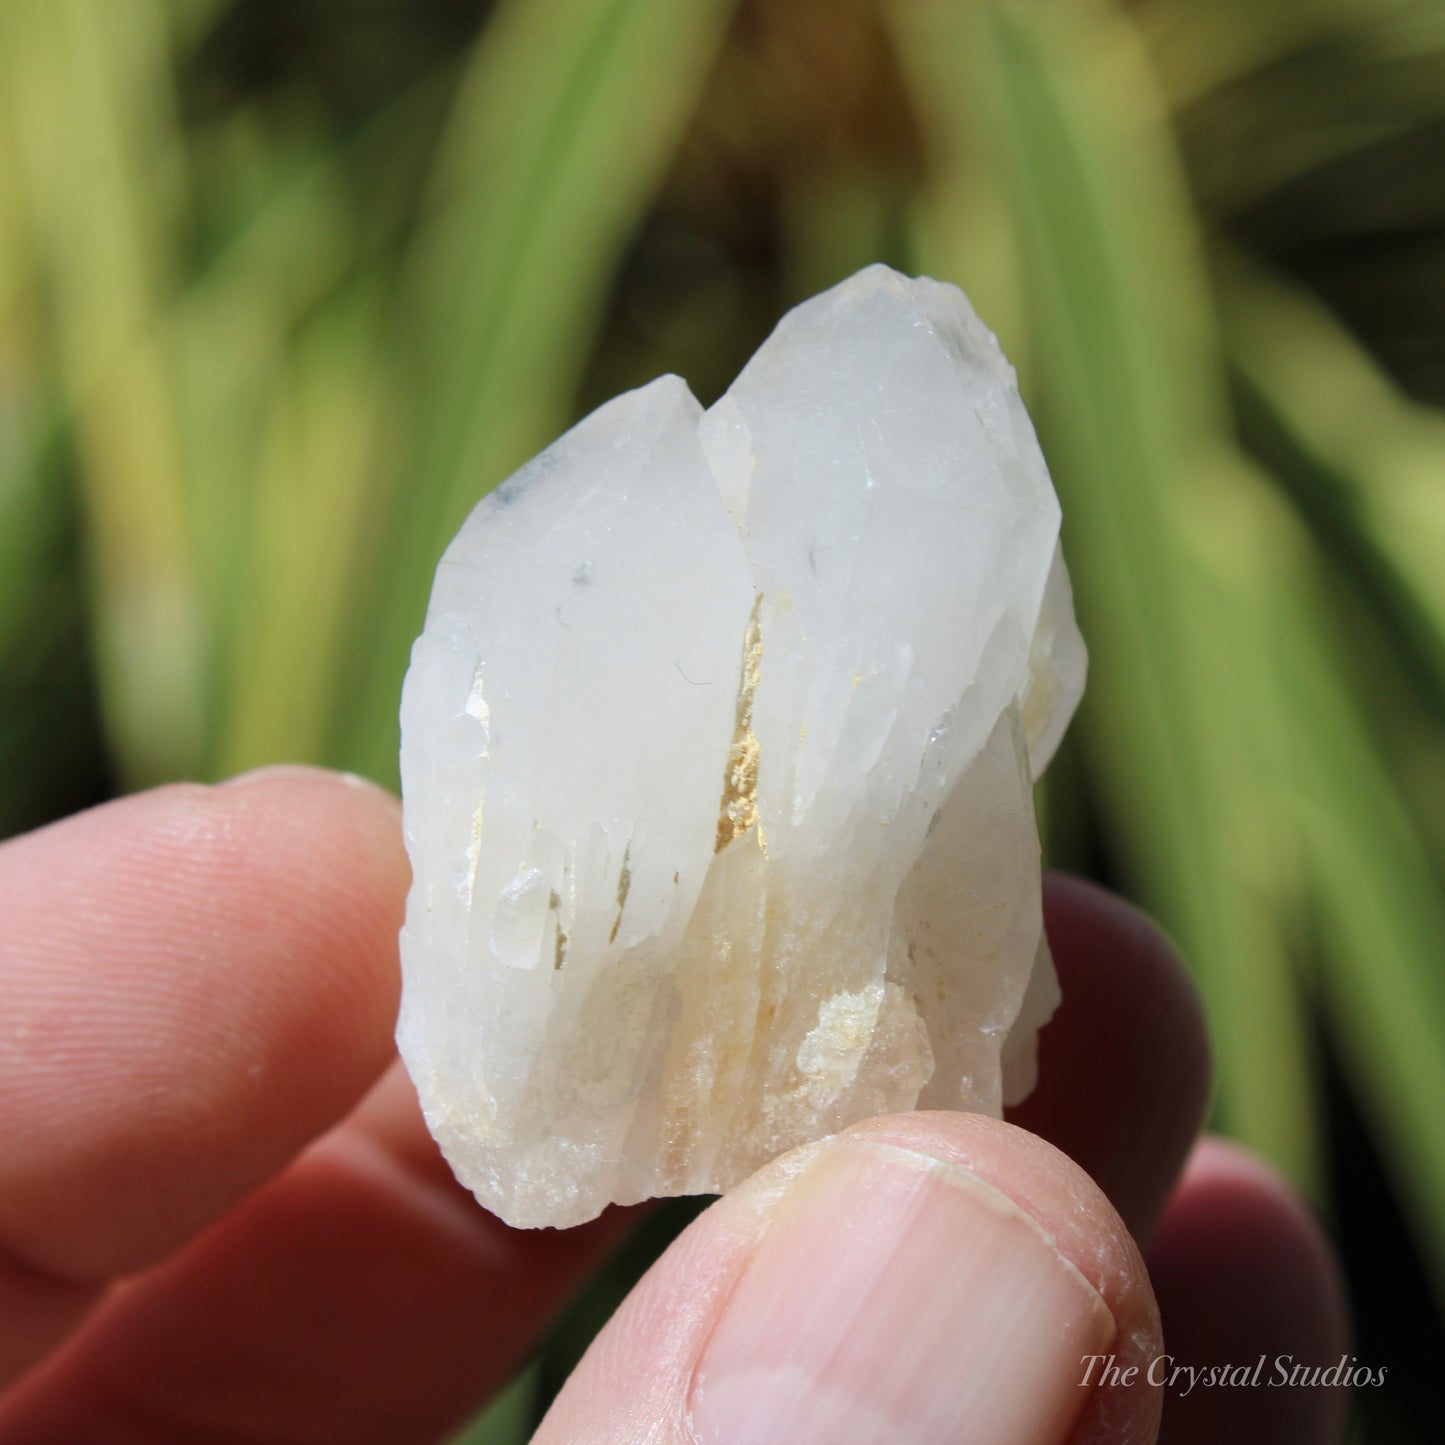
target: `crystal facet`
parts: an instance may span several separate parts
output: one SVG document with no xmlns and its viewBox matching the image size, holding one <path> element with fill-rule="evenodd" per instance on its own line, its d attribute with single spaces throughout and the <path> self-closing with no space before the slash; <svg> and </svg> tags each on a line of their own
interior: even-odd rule
<svg viewBox="0 0 1445 1445">
<path fill-rule="evenodd" d="M 680 379 L 666 376 L 599 408 L 480 503 L 443 556 L 402 697 L 402 794 L 414 878 L 401 943 L 405 986 L 397 1039 L 431 1127 L 458 1176 L 486 1206 L 514 1225 L 573 1225 L 613 1202 L 724 1189 L 781 1151 L 873 1114 L 922 1106 L 992 1112 L 1033 1086 L 1033 1039 L 1059 998 L 1041 932 L 1038 840 L 1030 793 L 1081 695 L 1085 661 L 1058 539 L 1059 507 L 1011 369 L 960 290 L 874 266 L 789 313 L 719 402 L 704 413 Z"/>
</svg>

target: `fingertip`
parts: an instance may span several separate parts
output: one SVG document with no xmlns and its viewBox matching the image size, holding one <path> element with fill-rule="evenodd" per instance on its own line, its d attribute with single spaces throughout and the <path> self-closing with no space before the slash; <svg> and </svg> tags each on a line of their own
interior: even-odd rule
<svg viewBox="0 0 1445 1445">
<path fill-rule="evenodd" d="M 63 1277 L 95 1281 L 151 1261 L 254 1187 L 354 1104 L 389 1061 L 398 983 L 396 944 L 408 876 L 395 809 L 381 793 L 315 770 L 260 773 L 228 786 L 174 785 L 107 804 L 5 845 L 0 852 L 0 904 L 7 918 L 0 999 L 7 1048 L 0 1069 L 0 1158 L 8 1183 L 0 1208 L 0 1236 L 21 1261 Z"/>
<path fill-rule="evenodd" d="M 1266 1362 L 1258 1383 L 1236 1388 L 1171 1389 L 1166 1396 L 1165 1413 L 1171 1445 L 1231 1438 L 1297 1440 L 1311 1445 L 1328 1445 L 1342 1436 L 1348 1391 L 1321 1381 L 1320 1374 L 1348 1357 L 1349 1323 L 1346 1293 L 1335 1255 L 1319 1222 L 1284 1178 L 1264 1160 L 1231 1142 L 1212 1137 L 1200 1141 L 1147 1251 L 1171 1355 L 1177 1364 L 1202 1371 Z"/>
<path fill-rule="evenodd" d="M 1349 1315 L 1346 1293 L 1334 1251 L 1317 1217 L 1285 1177 L 1263 1158 L 1234 1142 L 1212 1134 L 1198 1141 L 1148 1254 L 1164 1269 L 1173 1289 L 1185 1265 L 1198 1281 L 1216 1277 L 1215 1265 L 1237 1278 L 1247 1275 L 1256 1282 L 1244 1299 L 1262 1326 L 1302 1331 L 1300 1345 L 1328 1355 L 1348 1347 Z M 1255 1265 L 1264 1270 L 1277 1289 L 1261 1288 Z M 1255 1261 L 1247 1270 L 1239 1264 L 1242 1253 Z"/>
<path fill-rule="evenodd" d="M 284 762 L 264 765 L 235 775 L 216 784 L 219 789 L 298 786 L 331 789 L 350 789 L 354 795 L 366 798 L 379 810 L 400 817 L 401 803 L 399 797 L 370 779 L 350 771 L 329 769 L 309 764 Z"/>
<path fill-rule="evenodd" d="M 400 826 L 401 806 L 395 795 L 358 775 L 295 764 L 280 764 L 242 774 L 204 792 L 202 807 L 214 813 L 219 856 L 198 860 L 203 872 L 228 869 L 229 897 L 216 899 L 235 927 L 246 928 L 272 919 L 286 929 L 285 948 L 308 954 L 311 968 L 329 971 L 340 1007 L 335 1023 L 352 1016 L 358 1049 L 376 1060 L 366 1075 L 368 1084 L 389 1058 L 400 985 L 395 939 L 402 922 L 411 873 Z"/>
<path fill-rule="evenodd" d="M 947 1113 L 925 1112 L 872 1120 L 775 1161 L 696 1220 L 628 1299 L 559 1397 L 538 1441 L 631 1438 L 878 1445 L 900 1439 L 949 1440 L 971 1436 L 1041 1445 L 1068 1440 L 1108 1440 L 1114 1445 L 1152 1440 L 1158 1393 L 1136 1366 L 1159 1345 L 1157 1314 L 1137 1248 L 1105 1198 L 1077 1166 L 1041 1140 L 999 1121 Z M 1105 1359 L 1119 1371 L 1109 1383 L 1098 1378 Z"/>
<path fill-rule="evenodd" d="M 1007 1113 L 1010 1120 L 1044 1138 L 1082 1165 L 1108 1196 L 1137 1238 L 1146 1240 L 1189 1152 L 1208 1109 L 1212 1072 L 1211 1053 L 1200 994 L 1172 941 L 1148 915 L 1111 893 L 1082 879 L 1052 872 L 1044 876 L 1044 922 L 1063 997 L 1056 1014 L 1039 1035 L 1039 1084 L 1031 1096 Z"/>
</svg>

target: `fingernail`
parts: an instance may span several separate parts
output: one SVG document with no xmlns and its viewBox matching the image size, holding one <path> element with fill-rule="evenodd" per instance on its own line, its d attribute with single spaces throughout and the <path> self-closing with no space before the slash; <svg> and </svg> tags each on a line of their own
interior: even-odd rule
<svg viewBox="0 0 1445 1445">
<path fill-rule="evenodd" d="M 1038 1224 L 1000 1191 L 961 1167 L 893 1145 L 850 1140 L 825 1149 L 784 1196 L 757 1254 L 735 1290 L 697 1368 L 691 1400 L 692 1427 L 704 1445 L 953 1445 L 965 1439 L 999 1445 L 1048 1445 L 1064 1441 L 1089 1392 L 1080 1385 L 1084 1357 L 1106 1352 L 1116 1333 L 1116 1323 L 1101 1297 Z"/>
</svg>

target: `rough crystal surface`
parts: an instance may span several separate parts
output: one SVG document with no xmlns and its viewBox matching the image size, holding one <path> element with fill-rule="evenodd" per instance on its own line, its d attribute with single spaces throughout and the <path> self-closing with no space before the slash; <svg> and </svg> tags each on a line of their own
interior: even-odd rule
<svg viewBox="0 0 1445 1445">
<path fill-rule="evenodd" d="M 958 289 L 874 266 L 789 313 L 719 402 L 704 413 L 681 380 L 667 376 L 601 407 L 479 504 L 444 555 L 402 698 L 404 820 L 414 876 L 401 943 L 405 985 L 397 1037 L 430 1126 L 459 1177 L 498 1215 L 518 1226 L 577 1224 L 612 1202 L 724 1189 L 781 1151 L 873 1114 L 919 1106 L 991 1111 L 1032 1087 L 1034 1035 L 1059 997 L 1041 932 L 1038 841 L 1030 794 L 1082 692 L 1085 661 L 1060 548 L 1058 502 L 1007 361 Z"/>
</svg>

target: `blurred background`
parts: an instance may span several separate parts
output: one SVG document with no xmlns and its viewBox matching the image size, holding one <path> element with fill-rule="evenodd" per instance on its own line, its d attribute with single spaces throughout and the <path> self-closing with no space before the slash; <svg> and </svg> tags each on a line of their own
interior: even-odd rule
<svg viewBox="0 0 1445 1445">
<path fill-rule="evenodd" d="M 595 403 L 669 370 L 711 402 L 786 307 L 875 259 L 962 283 L 1016 365 L 1064 501 L 1066 547 L 1093 666 L 1086 701 L 1042 799 L 1050 859 L 1107 881 L 1154 911 L 1183 946 L 1208 1001 L 1218 1058 L 1217 1124 L 1284 1168 L 1315 1203 L 1344 1253 L 1358 1325 L 1354 1354 L 1390 1379 L 1356 1401 L 1357 1440 L 1437 1440 L 1445 1267 L 1445 198 L 1445 6 L 1438 0 L 687 0 L 5 0 L 0 7 L 0 836 L 124 790 L 292 758 L 352 768 L 394 786 L 399 684 L 439 552 L 476 499 Z M 613 1299 L 689 1209 L 679 1205 L 624 1255 L 468 1440 L 517 1442 Z"/>
</svg>

